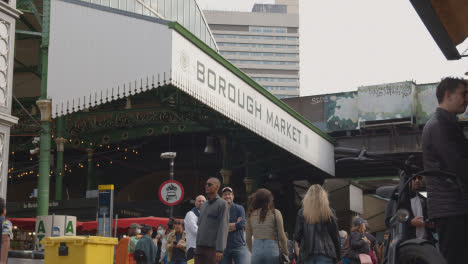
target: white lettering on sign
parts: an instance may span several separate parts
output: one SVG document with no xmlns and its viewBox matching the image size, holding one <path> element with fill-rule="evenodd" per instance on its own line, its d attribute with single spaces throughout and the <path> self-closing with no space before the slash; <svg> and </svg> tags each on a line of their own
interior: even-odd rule
<svg viewBox="0 0 468 264">
<path fill-rule="evenodd" d="M 222 114 L 260 136 L 331 175 L 334 175 L 334 145 L 327 140 L 283 108 L 279 103 L 268 97 L 233 72 L 235 70 L 225 66 L 190 42 L 174 30 L 173 35 L 172 83 L 177 87 L 214 110 Z"/>
</svg>

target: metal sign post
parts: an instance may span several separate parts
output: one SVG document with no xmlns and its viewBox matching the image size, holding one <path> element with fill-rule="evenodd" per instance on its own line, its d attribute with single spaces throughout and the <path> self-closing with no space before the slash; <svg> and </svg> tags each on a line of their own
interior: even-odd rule
<svg viewBox="0 0 468 264">
<path fill-rule="evenodd" d="M 176 152 L 164 152 L 166 153 L 162 153 L 160 157 L 162 158 L 160 159 L 170 159 L 170 180 L 173 181 L 174 179 L 174 168 L 175 162 L 174 160 L 176 156 Z M 171 219 L 173 216 L 173 205 L 170 205 L 170 212 L 169 214 Z"/>
<path fill-rule="evenodd" d="M 99 193 L 98 198 L 98 209 L 97 216 L 98 226 L 97 235 L 105 237 L 112 237 L 112 229 L 113 211 L 114 189 L 114 185 L 99 185 L 98 188 Z"/>
</svg>

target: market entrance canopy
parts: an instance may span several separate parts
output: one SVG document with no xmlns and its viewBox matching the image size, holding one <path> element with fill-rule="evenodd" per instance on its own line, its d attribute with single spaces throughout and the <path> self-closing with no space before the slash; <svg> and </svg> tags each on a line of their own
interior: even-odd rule
<svg viewBox="0 0 468 264">
<path fill-rule="evenodd" d="M 318 168 L 329 175 L 334 175 L 335 171 L 333 140 L 281 101 L 268 92 L 178 23 L 74 0 L 57 0 L 51 2 L 50 37 L 48 81 L 48 94 L 52 100 L 52 109 L 54 117 L 68 114 L 166 85 L 172 85 L 216 111 L 276 145 Z"/>
<path fill-rule="evenodd" d="M 462 58 L 456 46 L 464 42 L 468 36 L 468 4 L 466 0 L 410 0 L 410 1 L 428 30 L 446 58 L 449 60 L 454 60 Z"/>
</svg>

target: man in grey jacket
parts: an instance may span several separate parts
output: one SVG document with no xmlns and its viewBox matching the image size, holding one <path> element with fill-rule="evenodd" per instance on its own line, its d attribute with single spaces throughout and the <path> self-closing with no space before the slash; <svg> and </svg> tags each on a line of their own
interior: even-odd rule
<svg viewBox="0 0 468 264">
<path fill-rule="evenodd" d="M 195 264 L 215 264 L 220 262 L 227 242 L 229 219 L 229 207 L 226 201 L 224 200 L 217 194 L 220 187 L 220 181 L 216 178 L 211 178 L 206 182 L 205 189 L 208 200 L 200 207 L 200 215 L 198 221 L 198 229 L 196 241 Z"/>
</svg>

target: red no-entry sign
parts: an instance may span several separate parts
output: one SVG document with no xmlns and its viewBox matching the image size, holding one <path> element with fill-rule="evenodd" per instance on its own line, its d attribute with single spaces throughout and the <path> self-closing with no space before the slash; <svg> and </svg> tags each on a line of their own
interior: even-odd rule
<svg viewBox="0 0 468 264">
<path fill-rule="evenodd" d="M 159 199 L 165 204 L 169 206 L 171 206 L 179 204 L 183 199 L 184 194 L 184 190 L 182 184 L 177 181 L 173 180 L 168 180 L 161 184 L 158 194 L 159 194 Z"/>
</svg>

